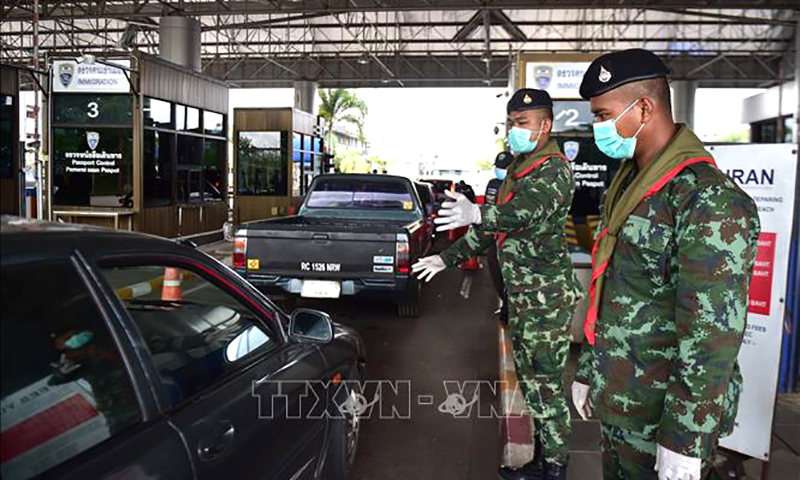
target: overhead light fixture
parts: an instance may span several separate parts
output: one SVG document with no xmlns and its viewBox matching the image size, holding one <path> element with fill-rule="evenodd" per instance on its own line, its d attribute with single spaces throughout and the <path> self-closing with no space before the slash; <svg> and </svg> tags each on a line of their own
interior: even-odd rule
<svg viewBox="0 0 800 480">
<path fill-rule="evenodd" d="M 369 63 L 369 56 L 366 54 L 364 54 L 357 59 L 357 62 L 362 65 L 365 65 Z"/>
<path fill-rule="evenodd" d="M 95 56 L 91 54 L 82 54 L 81 56 L 76 59 L 77 63 L 91 65 L 95 64 L 96 60 Z"/>
<path fill-rule="evenodd" d="M 391 81 L 387 78 L 383 78 L 381 81 L 383 82 L 381 83 L 387 84 Z"/>
</svg>

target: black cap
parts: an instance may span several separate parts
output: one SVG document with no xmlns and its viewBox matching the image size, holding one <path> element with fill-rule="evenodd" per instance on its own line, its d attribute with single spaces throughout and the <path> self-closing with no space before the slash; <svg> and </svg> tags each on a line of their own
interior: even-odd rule
<svg viewBox="0 0 800 480">
<path fill-rule="evenodd" d="M 553 105 L 551 97 L 545 90 L 531 89 L 526 88 L 516 91 L 507 104 L 507 113 L 510 113 L 514 111 L 520 111 L 534 109 L 547 108 L 552 109 Z"/>
<path fill-rule="evenodd" d="M 513 153 L 506 151 L 500 153 L 496 156 L 494 164 L 496 168 L 507 169 L 508 167 L 514 159 Z"/>
<path fill-rule="evenodd" d="M 661 77 L 665 77 L 671 72 L 659 57 L 650 51 L 642 49 L 631 49 L 602 55 L 594 60 L 588 68 L 583 78 L 579 92 L 584 99 L 589 99 L 632 82 Z"/>
</svg>

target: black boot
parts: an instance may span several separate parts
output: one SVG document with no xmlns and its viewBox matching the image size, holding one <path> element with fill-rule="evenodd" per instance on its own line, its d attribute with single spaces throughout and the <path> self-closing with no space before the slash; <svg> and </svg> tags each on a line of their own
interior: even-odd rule
<svg viewBox="0 0 800 480">
<path fill-rule="evenodd" d="M 541 462 L 537 463 L 535 461 L 531 461 L 519 469 L 513 469 L 506 467 L 499 468 L 499 476 L 505 480 L 543 480 L 543 466 Z"/>
<path fill-rule="evenodd" d="M 556 464 L 550 463 L 545 460 L 543 463 L 544 465 L 542 480 L 566 480 L 567 476 L 567 462 L 563 465 Z"/>
</svg>

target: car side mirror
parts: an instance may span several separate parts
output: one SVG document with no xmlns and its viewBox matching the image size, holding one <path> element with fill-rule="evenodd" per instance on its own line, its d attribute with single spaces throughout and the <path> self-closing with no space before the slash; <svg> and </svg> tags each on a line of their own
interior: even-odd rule
<svg viewBox="0 0 800 480">
<path fill-rule="evenodd" d="M 294 311 L 291 315 L 289 326 L 289 331 L 291 336 L 299 339 L 323 343 L 329 343 L 333 338 L 333 326 L 332 321 L 329 315 L 323 312 L 315 310 L 302 308 Z"/>
</svg>

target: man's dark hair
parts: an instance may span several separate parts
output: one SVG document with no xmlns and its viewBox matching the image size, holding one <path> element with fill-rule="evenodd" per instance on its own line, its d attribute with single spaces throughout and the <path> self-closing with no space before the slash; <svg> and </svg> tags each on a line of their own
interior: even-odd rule
<svg viewBox="0 0 800 480">
<path fill-rule="evenodd" d="M 639 81 L 629 84 L 622 88 L 626 88 L 631 103 L 639 98 L 646 96 L 651 98 L 661 107 L 667 112 L 671 114 L 672 110 L 671 103 L 671 94 L 667 79 L 662 77 Z"/>
</svg>

